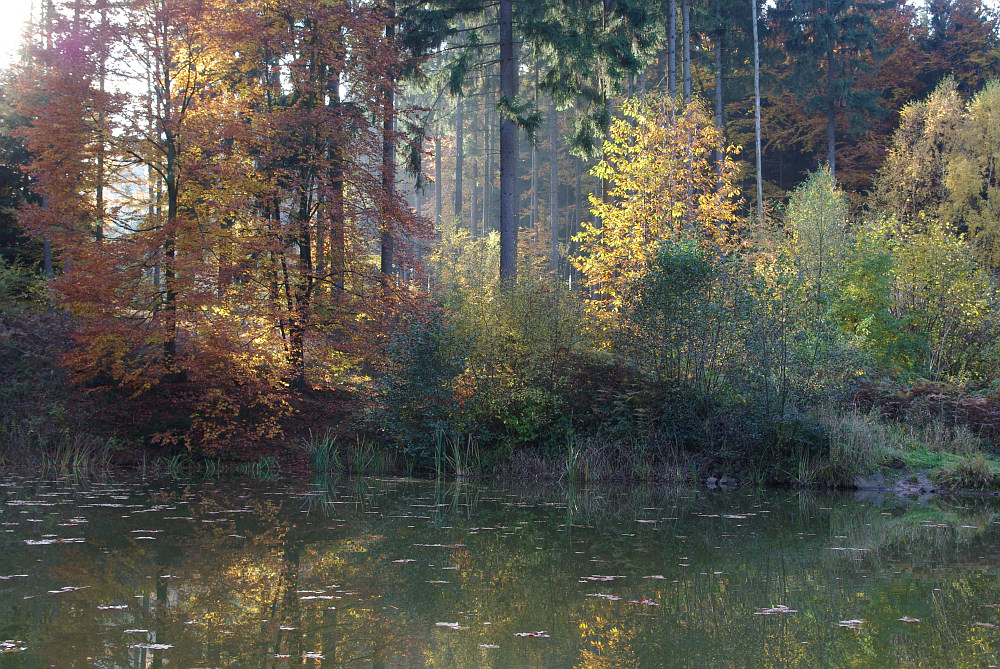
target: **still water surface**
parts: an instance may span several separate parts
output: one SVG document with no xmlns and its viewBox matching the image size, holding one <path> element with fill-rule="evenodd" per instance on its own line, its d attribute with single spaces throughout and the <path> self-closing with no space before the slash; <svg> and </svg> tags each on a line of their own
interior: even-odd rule
<svg viewBox="0 0 1000 669">
<path fill-rule="evenodd" d="M 362 478 L 315 484 L 247 480 L 74 482 L 6 478 L 0 481 L 0 667 L 986 667 L 1000 664 L 1000 510 L 994 499 L 914 500 L 742 489 L 731 491 L 587 488 L 501 488 Z"/>
</svg>

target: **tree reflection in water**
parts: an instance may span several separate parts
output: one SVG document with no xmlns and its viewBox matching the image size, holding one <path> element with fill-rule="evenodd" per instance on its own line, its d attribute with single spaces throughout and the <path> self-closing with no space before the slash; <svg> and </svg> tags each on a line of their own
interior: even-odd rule
<svg viewBox="0 0 1000 669">
<path fill-rule="evenodd" d="M 515 666 L 576 667 L 651 666 L 981 666 L 997 663 L 1000 587 L 996 574 L 996 505 L 987 499 L 914 501 L 751 491 L 618 490 L 593 488 L 509 489 L 372 479 L 329 481 L 313 486 L 252 481 L 84 483 L 5 480 L 0 575 L 2 666 L 199 667 L 330 667 Z"/>
</svg>

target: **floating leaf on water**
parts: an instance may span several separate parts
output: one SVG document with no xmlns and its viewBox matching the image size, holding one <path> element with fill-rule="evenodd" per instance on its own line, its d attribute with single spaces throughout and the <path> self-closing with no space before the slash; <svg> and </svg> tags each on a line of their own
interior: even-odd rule
<svg viewBox="0 0 1000 669">
<path fill-rule="evenodd" d="M 171 644 L 149 643 L 139 643 L 131 646 L 129 648 L 137 649 L 160 650 L 164 650 L 172 648 L 174 646 Z"/>
<path fill-rule="evenodd" d="M 919 623 L 920 619 L 909 616 L 904 616 L 900 618 L 899 617 L 899 621 L 911 623 Z"/>
<path fill-rule="evenodd" d="M 49 590 L 48 593 L 51 594 L 60 594 L 79 590 L 88 588 L 91 586 L 64 586 L 63 588 L 56 590 Z"/>
<path fill-rule="evenodd" d="M 649 606 L 660 606 L 656 601 L 646 598 L 636 600 L 631 600 L 630 599 L 631 603 L 644 605 Z"/>
<path fill-rule="evenodd" d="M 758 609 L 753 615 L 763 615 L 786 614 L 797 613 L 798 611 L 790 608 L 785 605 L 778 605 L 774 607 Z"/>
<path fill-rule="evenodd" d="M 847 620 L 842 620 L 838 622 L 838 626 L 847 628 L 852 629 L 857 629 L 866 622 L 862 619 L 849 619 Z"/>
<path fill-rule="evenodd" d="M 84 542 L 84 538 L 46 538 L 48 539 L 32 540 L 25 540 L 25 544 L 31 546 L 36 546 L 57 544 L 66 543 L 80 543 Z"/>
<path fill-rule="evenodd" d="M 516 637 L 545 638 L 549 638 L 550 636 L 547 632 L 543 630 L 544 631 L 526 632 L 521 632 L 515 633 Z"/>
<path fill-rule="evenodd" d="M 27 650 L 25 642 L 18 640 L 5 640 L 0 643 L 0 654 L 6 653 L 21 652 Z"/>
<path fill-rule="evenodd" d="M 457 622 L 437 622 L 435 626 L 441 627 L 445 627 L 450 629 L 459 630 L 465 630 L 469 627 L 464 626 Z"/>
</svg>

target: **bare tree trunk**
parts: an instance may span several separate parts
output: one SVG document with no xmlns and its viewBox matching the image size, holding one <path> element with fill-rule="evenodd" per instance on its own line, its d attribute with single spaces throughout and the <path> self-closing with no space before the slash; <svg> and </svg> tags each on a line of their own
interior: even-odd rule
<svg viewBox="0 0 1000 669">
<path fill-rule="evenodd" d="M 538 199 L 537 191 L 539 182 L 538 165 L 536 144 L 533 140 L 531 143 L 531 173 L 530 177 L 531 181 L 530 214 L 530 227 L 535 230 L 539 222 Z M 536 60 L 534 67 L 534 89 L 533 93 L 535 107 L 537 110 L 538 102 L 539 64 Z"/>
<path fill-rule="evenodd" d="M 836 63 L 834 53 L 834 42 L 833 28 L 829 27 L 828 40 L 827 66 L 828 124 L 827 132 L 828 136 L 828 155 L 830 173 L 835 177 L 836 172 L 835 163 L 835 118 L 836 114 L 835 87 L 835 79 L 834 68 Z M 827 0 L 827 15 L 832 16 L 832 0 Z"/>
<path fill-rule="evenodd" d="M 471 191 L 470 204 L 470 231 L 473 237 L 477 236 L 478 227 L 477 210 L 477 199 L 479 196 L 478 186 L 479 170 L 479 159 L 476 140 L 478 135 L 479 129 L 480 115 L 475 107 L 470 110 L 473 115 L 472 122 L 472 126 L 470 130 L 470 141 L 472 157 Z"/>
<path fill-rule="evenodd" d="M 332 105 L 336 111 L 337 126 L 335 130 L 329 151 L 332 159 L 330 168 L 331 186 L 330 241 L 331 250 L 330 271 L 333 288 L 336 293 L 343 293 L 345 286 L 346 260 L 346 231 L 344 188 L 344 150 L 342 138 L 343 126 L 340 105 L 340 72 L 335 72 L 332 77 L 329 94 Z"/>
<path fill-rule="evenodd" d="M 668 91 L 671 98 L 674 98 L 676 94 L 676 0 L 668 0 Z"/>
<path fill-rule="evenodd" d="M 435 201 L 435 219 L 436 229 L 440 230 L 442 213 L 442 185 L 441 181 L 442 177 L 441 142 L 441 123 L 439 119 L 435 129 L 434 142 L 434 171 L 435 187 L 434 191 Z"/>
<path fill-rule="evenodd" d="M 756 175 L 758 222 L 763 222 L 763 208 L 761 158 L 761 117 L 759 71 L 759 47 L 756 0 L 750 0 L 752 15 L 754 50 L 754 79 L 755 101 L 755 133 L 756 155 Z"/>
<path fill-rule="evenodd" d="M 582 199 L 582 179 L 583 163 L 581 158 L 577 157 L 574 162 L 575 166 L 575 188 L 574 192 L 575 196 L 574 210 L 573 217 L 567 237 L 571 240 L 576 233 L 581 229 L 582 225 L 581 213 L 582 211 L 581 205 Z"/>
<path fill-rule="evenodd" d="M 500 213 L 500 280 L 510 282 L 516 278 L 517 228 L 516 209 L 516 168 L 518 153 L 518 133 L 516 121 L 504 115 L 500 124 L 500 170 L 501 190 Z M 514 49 L 512 18 L 512 0 L 499 0 L 500 80 L 500 91 L 512 106 L 515 102 L 517 93 L 516 64 Z"/>
<path fill-rule="evenodd" d="M 715 50 L 715 124 L 719 133 L 720 143 L 716 150 L 716 163 L 721 174 L 722 167 L 725 129 L 723 98 L 723 70 L 722 66 L 723 48 L 723 41 L 725 34 L 725 29 L 721 22 L 720 0 L 717 0 L 715 8 L 716 29 Z"/>
<path fill-rule="evenodd" d="M 456 219 L 456 231 L 460 223 L 463 207 L 463 183 L 464 161 L 464 97 L 460 96 L 457 101 L 455 116 L 456 148 L 455 166 L 454 207 L 453 213 Z"/>
<path fill-rule="evenodd" d="M 657 81 L 656 85 L 661 92 L 665 91 L 667 84 L 667 52 L 665 49 L 661 49 L 657 55 Z"/>
<path fill-rule="evenodd" d="M 393 241 L 390 217 L 390 212 L 394 204 L 395 163 L 393 135 L 394 107 L 394 95 L 391 83 L 384 87 L 383 92 L 384 115 L 383 122 L 382 172 L 383 205 L 381 227 L 381 241 L 380 270 L 383 277 L 387 277 L 392 273 L 393 261 Z M 394 36 L 395 0 L 388 0 L 387 7 L 388 14 L 385 32 L 387 45 L 391 46 Z"/>
<path fill-rule="evenodd" d="M 488 87 L 492 93 L 484 113 L 485 122 L 483 129 L 484 171 L 483 192 L 482 221 L 481 233 L 486 237 L 492 211 L 493 182 L 492 128 L 493 124 L 493 87 Z"/>
<path fill-rule="evenodd" d="M 550 171 L 549 179 L 550 183 L 549 195 L 550 217 L 550 268 L 554 278 L 558 281 L 559 259 L 559 250 L 558 246 L 559 234 L 559 222 L 558 199 L 559 184 L 558 179 L 558 128 L 556 102 L 554 98 L 550 98 L 550 131 L 549 135 L 550 143 L 549 165 Z"/>
<path fill-rule="evenodd" d="M 682 0 L 683 42 L 683 89 L 685 104 L 690 104 L 692 92 L 690 50 L 690 0 Z"/>
<path fill-rule="evenodd" d="M 436 230 L 440 231 L 441 227 L 442 209 L 442 170 L 441 147 L 442 122 L 437 109 L 435 115 L 434 150 L 434 177 L 435 187 L 434 191 L 435 199 L 435 220 Z M 440 68 L 441 58 L 440 52 L 437 57 L 438 68 Z"/>
</svg>

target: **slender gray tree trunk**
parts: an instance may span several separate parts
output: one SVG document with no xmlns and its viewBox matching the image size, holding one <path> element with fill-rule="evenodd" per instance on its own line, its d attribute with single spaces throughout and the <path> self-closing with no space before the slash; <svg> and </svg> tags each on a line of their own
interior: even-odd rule
<svg viewBox="0 0 1000 669">
<path fill-rule="evenodd" d="M 759 71 L 759 45 L 756 4 L 758 0 L 750 0 L 752 12 L 752 20 L 754 51 L 754 79 L 755 101 L 755 137 L 756 159 L 756 177 L 758 220 L 763 222 L 762 172 L 761 167 L 762 160 L 761 155 L 761 117 Z"/>
<path fill-rule="evenodd" d="M 477 236 L 478 228 L 478 220 L 477 215 L 478 209 L 479 187 L 479 158 L 477 146 L 477 140 L 480 122 L 480 115 L 474 105 L 470 111 L 473 115 L 472 122 L 472 126 L 470 130 L 470 148 L 472 156 L 471 194 L 470 199 L 470 231 L 474 238 Z"/>
<path fill-rule="evenodd" d="M 395 179 L 395 161 L 393 136 L 394 116 L 394 94 L 391 85 L 387 85 L 384 89 L 383 145 L 382 150 L 382 185 L 384 202 L 382 214 L 381 231 L 380 271 L 385 278 L 392 273 L 393 259 L 393 249 L 392 224 L 390 220 L 390 211 L 393 206 Z M 385 30 L 387 44 L 391 44 L 394 38 L 395 0 L 389 0 L 387 4 L 389 14 Z"/>
<path fill-rule="evenodd" d="M 674 98 L 676 94 L 676 0 L 668 0 L 668 91 L 671 98 Z"/>
<path fill-rule="evenodd" d="M 435 220 L 436 228 L 440 231 L 442 212 L 442 181 L 441 136 L 441 124 L 439 119 L 435 130 L 434 143 L 434 169 L 435 189 L 434 193 L 435 199 Z"/>
<path fill-rule="evenodd" d="M 454 208 L 453 212 L 456 219 L 456 230 L 460 223 L 463 207 L 463 183 L 464 161 L 464 134 L 463 130 L 464 122 L 464 97 L 460 96 L 457 101 L 455 116 L 456 147 L 455 170 Z"/>
<path fill-rule="evenodd" d="M 549 176 L 550 186 L 549 194 L 550 222 L 550 268 L 555 279 L 558 280 L 559 260 L 559 251 L 558 247 L 559 229 L 558 192 L 559 188 L 558 175 L 558 128 L 556 103 L 554 98 L 550 98 L 550 122 L 549 127 L 550 149 L 549 164 L 550 172 Z"/>
<path fill-rule="evenodd" d="M 516 168 L 518 153 L 518 138 L 516 121 L 504 115 L 500 123 L 500 172 L 501 190 L 500 213 L 500 281 L 513 281 L 516 277 L 517 228 L 516 211 Z M 512 0 L 499 0 L 500 82 L 500 90 L 510 103 L 514 104 L 517 93 L 516 62 L 514 52 L 512 9 Z"/>
<path fill-rule="evenodd" d="M 685 104 L 690 104 L 692 92 L 691 71 L 690 36 L 690 0 L 682 0 L 683 42 L 683 89 Z"/>
<path fill-rule="evenodd" d="M 828 42 L 827 65 L 828 125 L 827 123 L 829 167 L 831 173 L 834 177 L 836 173 L 835 162 L 835 121 L 836 111 L 835 88 L 835 75 L 834 70 L 836 63 L 834 52 L 834 29 L 831 24 L 828 30 Z M 827 15 L 832 17 L 832 0 L 827 0 Z"/>
<path fill-rule="evenodd" d="M 723 99 L 723 72 L 722 68 L 723 42 L 725 31 L 721 21 L 720 2 L 717 1 L 715 8 L 716 29 L 715 50 L 715 124 L 720 136 L 720 144 L 716 151 L 716 163 L 721 172 L 723 156 L 725 125 Z"/>
<path fill-rule="evenodd" d="M 530 205 L 531 209 L 530 218 L 530 226 L 534 231 L 539 221 L 538 196 L 537 193 L 539 181 L 539 175 L 536 142 L 531 141 L 531 192 Z M 535 107 L 537 110 L 538 102 L 539 64 L 536 60 L 534 68 L 534 89 L 533 93 Z"/>
</svg>

